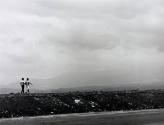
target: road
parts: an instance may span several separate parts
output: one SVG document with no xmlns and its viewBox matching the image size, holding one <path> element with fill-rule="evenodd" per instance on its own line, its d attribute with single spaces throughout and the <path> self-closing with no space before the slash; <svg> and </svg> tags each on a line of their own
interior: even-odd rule
<svg viewBox="0 0 164 125">
<path fill-rule="evenodd" d="M 0 125 L 164 125 L 164 109 L 154 109 L 150 110 L 146 110 L 130 111 L 122 112 L 124 111 L 114 112 L 110 112 L 90 113 L 66 114 L 58 115 L 45 116 L 29 117 L 12 118 L 6 119 L 0 119 Z"/>
</svg>

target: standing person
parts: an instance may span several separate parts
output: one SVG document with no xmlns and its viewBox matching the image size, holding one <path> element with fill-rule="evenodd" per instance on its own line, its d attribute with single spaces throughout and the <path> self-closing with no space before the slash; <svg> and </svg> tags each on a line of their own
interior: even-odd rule
<svg viewBox="0 0 164 125">
<path fill-rule="evenodd" d="M 22 78 L 20 83 L 21 87 L 21 94 L 25 93 L 24 92 L 24 88 L 25 84 L 24 78 Z"/>
<path fill-rule="evenodd" d="M 27 78 L 25 84 L 26 84 L 27 92 L 28 93 L 30 93 L 30 85 L 32 85 L 32 84 L 29 80 L 29 78 Z"/>
</svg>

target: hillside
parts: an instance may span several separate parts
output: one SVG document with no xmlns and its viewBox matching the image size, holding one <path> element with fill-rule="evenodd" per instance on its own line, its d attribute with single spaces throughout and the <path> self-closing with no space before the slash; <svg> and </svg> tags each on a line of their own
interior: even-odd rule
<svg viewBox="0 0 164 125">
<path fill-rule="evenodd" d="M 164 91 L 162 90 L 151 90 L 147 91 L 102 91 L 82 92 L 78 92 L 56 93 L 38 93 L 19 95 L 21 94 L 6 94 L 0 95 L 0 117 L 12 117 L 27 116 L 46 115 L 55 114 L 72 113 L 93 112 L 109 111 L 130 110 L 150 109 L 159 108 L 164 108 Z"/>
</svg>

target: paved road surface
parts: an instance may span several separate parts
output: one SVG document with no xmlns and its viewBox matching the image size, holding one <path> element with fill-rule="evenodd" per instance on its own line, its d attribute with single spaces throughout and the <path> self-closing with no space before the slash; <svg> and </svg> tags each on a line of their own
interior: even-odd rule
<svg viewBox="0 0 164 125">
<path fill-rule="evenodd" d="M 48 116 L 28 117 L 15 118 L 5 119 L 0 119 L 0 125 L 164 125 L 164 109 L 152 109 L 154 110 L 149 110 L 131 111 L 125 112 L 121 111 L 117 112 L 112 112 L 92 113 L 88 113 L 70 114 L 58 115 Z"/>
</svg>

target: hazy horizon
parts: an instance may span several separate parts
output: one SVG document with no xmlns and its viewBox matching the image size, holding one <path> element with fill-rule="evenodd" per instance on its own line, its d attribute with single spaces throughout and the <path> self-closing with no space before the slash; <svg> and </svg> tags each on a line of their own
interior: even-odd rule
<svg viewBox="0 0 164 125">
<path fill-rule="evenodd" d="M 84 85 L 92 86 L 97 85 L 112 85 L 116 84 L 122 86 L 126 83 L 130 85 L 137 84 L 145 85 L 155 83 L 164 83 L 163 73 L 164 75 L 164 39 L 163 35 L 164 29 L 164 0 L 145 0 L 141 1 L 135 0 L 68 0 L 13 0 L 6 0 L 0 2 L 0 65 L 0 88 L 11 85 L 11 83 L 19 82 L 21 77 L 28 77 L 34 79 L 45 79 L 54 78 L 54 84 L 52 80 L 50 85 L 49 83 L 45 83 L 44 88 L 50 88 L 52 84 L 57 87 L 63 86 L 66 87 L 74 86 L 76 87 Z"/>
</svg>

